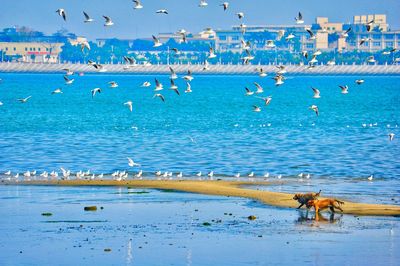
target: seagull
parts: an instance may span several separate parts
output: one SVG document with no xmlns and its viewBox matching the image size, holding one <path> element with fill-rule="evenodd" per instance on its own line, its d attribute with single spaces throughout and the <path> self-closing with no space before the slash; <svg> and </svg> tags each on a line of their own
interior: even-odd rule
<svg viewBox="0 0 400 266">
<path fill-rule="evenodd" d="M 162 83 L 159 82 L 158 79 L 155 79 L 156 86 L 154 90 L 155 91 L 159 91 L 163 90 L 163 86 Z"/>
<path fill-rule="evenodd" d="M 312 107 L 308 107 L 311 109 L 315 112 L 318 117 L 319 115 L 319 110 L 317 106 L 315 105 L 310 106 Z"/>
<path fill-rule="evenodd" d="M 308 51 L 302 51 L 302 56 L 306 59 L 308 59 Z"/>
<path fill-rule="evenodd" d="M 341 88 L 341 93 L 344 94 L 348 94 L 348 86 L 346 85 L 343 86 L 341 85 L 338 86 Z"/>
<path fill-rule="evenodd" d="M 238 173 L 236 174 L 235 175 L 236 178 L 240 178 L 240 173 Z"/>
<path fill-rule="evenodd" d="M 17 99 L 17 100 L 22 103 L 26 103 L 32 96 L 29 96 L 25 98 Z"/>
<path fill-rule="evenodd" d="M 267 42 L 266 47 L 269 48 L 275 48 L 276 46 L 273 40 L 267 40 Z"/>
<path fill-rule="evenodd" d="M 92 97 L 93 99 L 96 94 L 97 93 L 101 93 L 101 89 L 100 88 L 96 88 L 92 90 L 91 91 Z"/>
<path fill-rule="evenodd" d="M 183 173 L 181 172 L 177 174 L 177 178 L 182 178 L 183 177 Z"/>
<path fill-rule="evenodd" d="M 295 35 L 291 33 L 284 39 L 287 41 L 289 41 L 295 38 Z"/>
<path fill-rule="evenodd" d="M 212 171 L 208 173 L 208 177 L 211 177 L 211 179 L 214 175 L 214 171 Z"/>
<path fill-rule="evenodd" d="M 366 26 L 367 32 L 369 32 L 373 29 L 373 25 L 375 22 L 374 18 L 373 20 L 372 20 L 368 22 L 367 22 L 365 26 Z"/>
<path fill-rule="evenodd" d="M 318 56 L 322 54 L 322 51 L 320 49 L 316 50 L 313 54 L 313 56 Z"/>
<path fill-rule="evenodd" d="M 373 40 L 370 38 L 361 38 L 360 41 L 359 46 L 363 45 L 365 42 Z"/>
<path fill-rule="evenodd" d="M 107 83 L 110 85 L 110 88 L 117 88 L 119 86 L 117 82 L 113 81 Z"/>
<path fill-rule="evenodd" d="M 328 66 L 332 66 L 336 64 L 334 60 L 329 60 L 327 63 Z"/>
<path fill-rule="evenodd" d="M 162 172 L 160 171 L 156 171 L 158 172 L 155 172 L 156 177 L 157 176 L 161 176 Z"/>
<path fill-rule="evenodd" d="M 173 80 L 178 78 L 177 74 L 176 73 L 172 67 L 169 67 L 171 74 L 170 75 L 170 79 L 172 79 Z"/>
<path fill-rule="evenodd" d="M 200 0 L 199 7 L 207 7 L 208 5 L 209 4 L 205 1 L 207 0 Z"/>
<path fill-rule="evenodd" d="M 66 71 L 65 76 L 69 76 L 74 74 L 74 72 L 69 69 L 66 68 L 62 70 Z"/>
<path fill-rule="evenodd" d="M 71 85 L 74 81 L 74 79 L 69 79 L 68 76 L 65 75 L 64 78 L 66 86 L 67 85 Z"/>
<path fill-rule="evenodd" d="M 284 65 L 279 65 L 281 66 L 275 66 L 279 69 L 276 73 L 276 74 L 281 75 L 286 73 L 287 72 Z"/>
<path fill-rule="evenodd" d="M 257 97 L 263 100 L 266 106 L 270 104 L 272 100 L 272 96 L 267 96 L 269 97 Z"/>
<path fill-rule="evenodd" d="M 192 92 L 190 83 L 188 82 L 186 82 L 187 86 L 186 90 L 183 92 L 187 93 L 191 93 Z"/>
<path fill-rule="evenodd" d="M 314 93 L 313 98 L 320 98 L 320 91 L 316 88 L 312 88 L 312 89 Z"/>
<path fill-rule="evenodd" d="M 268 178 L 270 175 L 271 174 L 268 173 L 264 174 L 264 178 Z"/>
<path fill-rule="evenodd" d="M 245 86 L 246 94 L 244 95 L 249 96 L 250 96 L 254 94 L 254 92 L 249 89 L 246 87 Z"/>
<path fill-rule="evenodd" d="M 367 60 L 368 63 L 375 63 L 376 61 L 374 57 L 375 56 L 369 56 Z"/>
<path fill-rule="evenodd" d="M 84 23 L 89 23 L 94 21 L 94 19 L 90 18 L 90 17 L 84 10 L 83 13 L 85 18 Z"/>
<path fill-rule="evenodd" d="M 261 112 L 261 108 L 255 105 L 253 105 L 253 112 Z"/>
<path fill-rule="evenodd" d="M 245 16 L 243 12 L 239 12 L 235 14 L 237 15 L 239 19 L 241 19 Z"/>
<path fill-rule="evenodd" d="M 175 84 L 174 80 L 172 79 L 170 79 L 171 87 L 170 85 L 170 90 L 174 90 L 179 96 L 180 94 L 178 88 Z"/>
<path fill-rule="evenodd" d="M 257 89 L 255 93 L 258 94 L 265 92 L 264 91 L 262 87 L 256 82 L 254 82 L 254 86 L 255 85 Z"/>
<path fill-rule="evenodd" d="M 252 42 L 248 41 L 247 42 L 242 39 L 241 42 L 242 49 L 245 50 L 251 49 L 251 43 Z"/>
<path fill-rule="evenodd" d="M 373 175 L 369 176 L 367 179 L 370 181 L 374 180 L 373 179 Z"/>
<path fill-rule="evenodd" d="M 354 82 L 359 85 L 360 85 L 364 83 L 365 81 L 363 79 L 359 79 Z"/>
<path fill-rule="evenodd" d="M 140 86 L 143 87 L 150 87 L 151 85 L 151 83 L 147 81 L 145 82 Z"/>
<path fill-rule="evenodd" d="M 203 71 L 205 71 L 209 70 L 209 64 L 207 60 L 205 60 L 204 64 Z"/>
<path fill-rule="evenodd" d="M 0 100 L 0 106 L 4 105 L 3 104 Z"/>
<path fill-rule="evenodd" d="M 310 179 L 311 175 L 309 173 L 306 175 L 306 179 Z"/>
<path fill-rule="evenodd" d="M 395 134 L 394 133 L 390 133 L 388 134 L 389 138 L 389 141 L 393 141 L 393 140 L 395 136 Z"/>
<path fill-rule="evenodd" d="M 134 162 L 131 158 L 127 157 L 128 161 L 128 164 L 130 167 L 141 166 L 140 164 Z"/>
<path fill-rule="evenodd" d="M 178 48 L 172 48 L 171 50 L 175 52 L 175 55 L 181 55 L 181 51 L 178 50 Z"/>
<path fill-rule="evenodd" d="M 104 20 L 105 18 L 105 22 L 104 26 L 106 27 L 111 26 L 115 25 L 114 24 L 110 17 L 106 16 L 103 15 Z"/>
<path fill-rule="evenodd" d="M 159 39 L 153 35 L 152 36 L 154 44 L 153 47 L 159 47 L 163 45 L 163 43 L 161 43 Z"/>
<path fill-rule="evenodd" d="M 135 3 L 134 9 L 142 9 L 143 7 L 143 6 L 140 1 L 141 0 L 133 0 L 133 3 Z"/>
<path fill-rule="evenodd" d="M 11 175 L 11 171 L 10 170 L 6 172 L 3 174 L 8 176 Z"/>
<path fill-rule="evenodd" d="M 350 26 L 347 30 L 341 33 L 340 37 L 345 38 L 347 38 L 350 31 L 352 31 L 352 29 Z"/>
<path fill-rule="evenodd" d="M 168 11 L 165 9 L 159 9 L 161 10 L 157 10 L 156 13 L 159 14 L 168 14 Z"/>
<path fill-rule="evenodd" d="M 202 172 L 201 171 L 197 173 L 196 176 L 201 177 L 202 176 Z"/>
<path fill-rule="evenodd" d="M 132 101 L 127 101 L 129 102 L 125 102 L 124 105 L 128 106 L 128 107 L 131 113 L 133 110 L 133 105 Z"/>
<path fill-rule="evenodd" d="M 261 76 L 262 78 L 267 76 L 267 74 L 268 73 L 264 72 L 263 68 L 256 68 L 256 70 L 259 74 L 260 78 Z"/>
<path fill-rule="evenodd" d="M 316 38 L 315 34 L 311 31 L 312 30 L 307 28 L 306 31 L 309 33 L 310 37 L 309 35 L 309 40 L 315 40 Z"/>
<path fill-rule="evenodd" d="M 280 86 L 280 85 L 284 84 L 284 77 L 281 75 L 276 75 L 273 79 L 275 80 L 275 84 L 276 86 Z"/>
<path fill-rule="evenodd" d="M 276 39 L 278 41 L 280 41 L 285 34 L 285 30 L 278 30 L 278 33 Z"/>
<path fill-rule="evenodd" d="M 297 17 L 295 17 L 296 24 L 303 24 L 304 22 L 303 17 L 301 13 L 302 12 L 299 12 Z"/>
<path fill-rule="evenodd" d="M 216 55 L 213 48 L 211 46 L 209 49 L 209 54 L 208 58 L 211 59 L 216 57 Z"/>
<path fill-rule="evenodd" d="M 247 176 L 250 177 L 254 177 L 254 172 L 252 172 Z"/>
<path fill-rule="evenodd" d="M 62 94 L 63 93 L 61 89 L 62 88 L 58 88 L 54 90 L 51 94 Z"/>
<path fill-rule="evenodd" d="M 61 9 L 57 9 L 56 12 L 56 14 L 57 12 L 59 16 L 63 17 L 64 21 L 66 21 L 66 13 L 64 9 L 60 8 Z"/>
<path fill-rule="evenodd" d="M 191 70 L 188 70 L 187 75 L 186 75 L 182 78 L 185 79 L 185 80 L 190 82 L 191 81 L 194 79 L 192 75 L 192 74 Z"/>
<path fill-rule="evenodd" d="M 229 5 L 229 3 L 227 2 L 222 3 L 220 6 L 223 6 L 224 11 L 226 11 L 228 9 Z"/>
<path fill-rule="evenodd" d="M 280 174 L 276 177 L 279 179 L 283 178 L 282 177 L 282 175 Z"/>
<path fill-rule="evenodd" d="M 161 94 L 155 94 L 153 97 L 153 98 L 158 97 L 164 102 L 165 102 L 165 99 L 163 95 Z"/>
</svg>

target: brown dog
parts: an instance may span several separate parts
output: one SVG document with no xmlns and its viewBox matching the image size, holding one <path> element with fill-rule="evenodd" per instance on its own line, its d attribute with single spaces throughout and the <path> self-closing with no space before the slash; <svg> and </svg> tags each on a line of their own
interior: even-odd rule
<svg viewBox="0 0 400 266">
<path fill-rule="evenodd" d="M 321 210 L 328 208 L 330 208 L 331 212 L 334 213 L 336 208 L 337 209 L 341 211 L 342 213 L 343 211 L 343 209 L 339 206 L 344 204 L 345 203 L 336 199 L 321 199 L 323 200 L 311 199 L 313 200 L 309 200 L 306 205 L 307 205 L 308 208 L 313 207 L 314 207 L 316 213 L 318 213 L 320 209 Z"/>
<path fill-rule="evenodd" d="M 317 193 L 316 193 L 298 194 L 300 193 L 294 195 L 293 200 L 297 200 L 300 204 L 300 206 L 296 209 L 299 209 L 304 205 L 311 200 L 315 200 L 316 199 L 320 196 L 321 190 Z M 306 206 L 309 210 L 310 207 L 306 205 Z"/>
</svg>

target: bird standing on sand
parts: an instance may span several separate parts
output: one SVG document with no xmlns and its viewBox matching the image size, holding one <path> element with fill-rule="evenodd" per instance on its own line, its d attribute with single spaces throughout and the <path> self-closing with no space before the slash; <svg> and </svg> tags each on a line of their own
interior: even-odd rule
<svg viewBox="0 0 400 266">
<path fill-rule="evenodd" d="M 65 22 L 66 20 L 66 13 L 64 9 L 60 8 L 61 9 L 57 9 L 56 12 L 60 16 L 64 19 Z"/>
</svg>

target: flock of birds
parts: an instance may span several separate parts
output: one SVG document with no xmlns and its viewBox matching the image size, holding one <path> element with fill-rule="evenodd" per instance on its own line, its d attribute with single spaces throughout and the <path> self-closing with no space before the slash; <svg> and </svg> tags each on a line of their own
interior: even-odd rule
<svg viewBox="0 0 400 266">
<path fill-rule="evenodd" d="M 242 22 L 240 26 L 243 35 L 241 40 L 242 48 L 246 55 L 242 58 L 243 64 L 248 64 L 255 58 L 251 53 L 251 43 L 244 40 L 246 29 L 246 25 Z M 265 106 L 271 105 L 272 96 L 263 97 L 258 96 L 265 92 L 263 88 L 259 83 L 254 82 L 256 90 L 250 90 L 247 86 L 245 89 L 245 96 L 252 96 L 262 100 Z M 277 66 L 277 70 L 272 79 L 275 81 L 275 86 L 282 86 L 286 79 L 284 75 L 287 73 L 285 66 Z M 155 77 L 154 98 L 159 98 L 162 102 L 166 102 L 166 97 L 160 92 L 164 90 L 163 84 Z M 170 65 L 170 85 L 169 89 L 175 92 L 179 96 L 180 92 L 176 82 L 178 75 Z M 104 174 L 96 175 L 89 172 L 80 171 L 74 174 L 77 179 L 87 178 L 88 179 L 103 178 Z M 182 77 L 186 83 L 185 93 L 192 93 L 191 82 L 194 78 L 191 71 L 189 69 L 186 74 Z M 317 57 L 323 53 L 319 49 L 311 54 L 311 58 L 308 64 L 308 68 L 314 68 L 318 62 Z M 75 73 L 69 69 L 64 69 L 65 73 L 64 78 L 66 86 L 74 83 L 75 79 L 71 77 Z M 128 171 L 116 171 L 111 176 L 117 180 L 123 180 L 129 177 Z M 289 42 L 295 38 L 294 34 L 290 33 L 285 37 L 285 30 L 278 30 L 277 41 L 284 37 Z M 89 59 L 88 64 L 92 66 L 99 72 L 106 72 L 104 66 Z M 38 176 L 47 179 L 48 177 L 59 178 L 59 173 L 55 171 L 49 173 L 45 171 Z M 157 171 L 154 176 L 161 178 L 172 178 L 173 173 Z M 73 176 L 72 172 L 61 167 L 61 175 L 63 179 L 68 179 Z M 113 20 L 108 16 L 104 16 L 104 27 L 110 27 L 114 25 Z M 313 97 L 316 100 L 321 98 L 321 91 L 317 88 L 312 87 Z M 67 12 L 62 7 L 56 11 L 65 21 L 67 21 Z M 181 37 L 181 42 L 186 42 L 187 31 L 183 29 L 177 32 Z M 300 11 L 295 18 L 295 24 L 303 24 L 304 20 Z M 316 116 L 320 116 L 320 111 L 317 104 L 313 104 L 308 108 L 315 112 Z M 23 176 L 29 179 L 36 176 L 37 171 L 26 171 Z M 137 10 L 144 8 L 140 0 L 133 0 L 134 6 L 133 8 Z M 96 21 L 84 11 L 84 23 L 91 23 Z M 135 64 L 134 58 L 125 56 L 124 59 L 128 67 Z M 89 43 L 85 40 L 79 43 L 81 50 L 90 49 Z M 256 71 L 261 79 L 269 75 L 261 68 L 257 68 Z M 342 94 L 349 94 L 349 85 L 339 85 Z M 153 35 L 154 47 L 158 47 L 164 44 L 157 37 Z M 19 173 L 12 175 L 11 171 L 4 172 L 4 175 L 10 178 L 19 179 Z M 212 59 L 217 57 L 214 49 L 210 46 L 208 59 Z M 102 92 L 102 88 L 95 88 L 91 90 L 91 96 L 93 97 Z M 123 104 L 133 113 L 133 101 L 127 101 Z M 375 21 L 372 20 L 365 25 L 368 32 L 372 30 Z M 133 167 L 141 166 L 128 157 L 128 166 Z M 16 99 L 21 103 L 26 103 L 30 100 L 32 96 Z M 199 4 L 199 8 L 205 8 L 209 5 L 205 0 L 201 0 Z M 310 29 L 305 29 L 309 34 L 309 39 L 315 39 L 315 33 Z M 108 84 L 110 88 L 117 88 L 119 84 L 115 81 L 110 81 Z M 237 12 L 236 15 L 241 22 L 246 15 L 242 12 Z M 170 13 L 165 9 L 159 9 L 155 13 L 166 15 Z M 50 94 L 63 94 L 62 88 L 57 88 Z M 257 105 L 253 105 L 253 112 L 261 112 L 262 108 Z M 342 37 L 348 37 L 351 30 L 351 27 L 341 34 Z M 207 71 L 210 68 L 207 59 L 204 63 L 203 71 Z M 227 1 L 221 4 L 225 12 L 230 6 Z M 140 86 L 145 87 L 152 87 L 151 81 L 146 81 Z M 270 40 L 266 42 L 268 47 L 275 47 L 274 40 Z M 132 177 L 142 178 L 143 172 L 141 170 Z M 298 177 L 309 179 L 310 175 L 301 173 Z M 354 82 L 360 86 L 366 81 L 359 79 Z M 307 60 L 310 55 L 305 50 L 302 54 Z M 209 28 L 204 31 L 210 34 L 214 33 L 213 29 Z M 392 141 L 395 135 L 394 133 L 389 133 L 389 140 Z M 206 175 L 212 179 L 214 175 L 213 170 Z M 254 171 L 247 175 L 250 178 L 255 177 Z M 176 174 L 176 178 L 183 178 L 183 173 Z M 369 57 L 368 62 L 373 63 L 375 62 L 373 57 Z M 327 65 L 335 65 L 334 60 L 330 60 Z M 177 54 L 181 52 L 176 48 L 171 49 Z M 269 173 L 262 175 L 265 179 L 271 175 Z M 200 172 L 195 175 L 202 178 L 202 173 Z M 236 173 L 235 178 L 240 178 L 240 173 Z M 369 40 L 362 39 L 361 44 Z M 390 53 L 396 52 L 396 49 L 392 49 Z M 369 176 L 368 180 L 372 180 L 373 176 Z M 0 106 L 4 104 L 0 101 Z M 276 177 L 280 179 L 282 175 Z"/>
</svg>

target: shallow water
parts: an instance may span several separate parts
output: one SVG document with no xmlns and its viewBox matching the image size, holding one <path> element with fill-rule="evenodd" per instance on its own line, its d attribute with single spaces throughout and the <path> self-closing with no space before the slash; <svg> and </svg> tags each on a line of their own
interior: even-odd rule
<svg viewBox="0 0 400 266">
<path fill-rule="evenodd" d="M 74 265 L 78 264 L 93 265 L 272 265 L 280 264 L 327 265 L 399 265 L 400 259 L 399 217 L 356 217 L 348 215 L 336 215 L 331 223 L 328 214 L 323 214 L 329 221 L 311 222 L 312 212 L 305 219 L 305 213 L 294 210 L 269 207 L 250 200 L 230 197 L 208 196 L 194 194 L 159 191 L 139 190 L 109 187 L 54 187 L 32 186 L 0 186 L 0 265 Z M 97 212 L 84 212 L 83 207 L 92 205 L 98 206 Z M 246 219 L 250 215 L 254 215 L 258 218 L 252 222 Z M 41 216 L 45 212 L 51 212 L 53 216 Z M 203 222 L 209 222 L 211 226 L 204 226 Z M 108 247 L 111 251 L 105 252 Z"/>
</svg>

